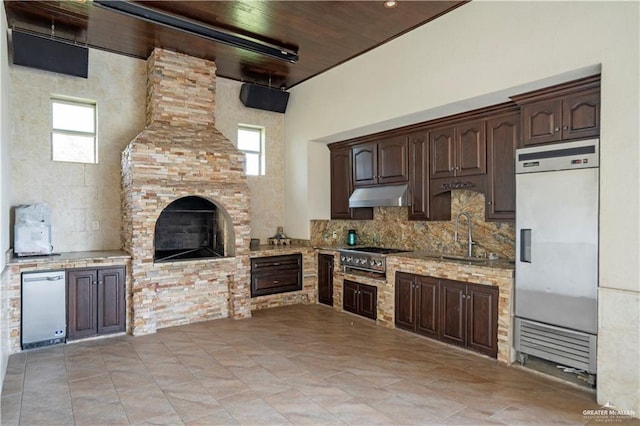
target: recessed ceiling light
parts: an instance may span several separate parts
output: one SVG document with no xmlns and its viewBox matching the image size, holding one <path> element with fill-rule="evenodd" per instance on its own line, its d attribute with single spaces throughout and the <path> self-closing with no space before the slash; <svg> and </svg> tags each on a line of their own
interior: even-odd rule
<svg viewBox="0 0 640 426">
<path fill-rule="evenodd" d="M 384 7 L 387 8 L 395 8 L 398 4 L 398 2 L 394 0 L 388 0 L 384 2 Z"/>
</svg>

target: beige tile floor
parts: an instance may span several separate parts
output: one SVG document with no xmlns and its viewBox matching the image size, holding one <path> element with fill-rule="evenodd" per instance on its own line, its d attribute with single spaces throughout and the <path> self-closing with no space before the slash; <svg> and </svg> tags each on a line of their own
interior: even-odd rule
<svg viewBox="0 0 640 426">
<path fill-rule="evenodd" d="M 298 305 L 255 312 L 252 319 L 237 321 L 226 319 L 160 330 L 157 334 L 137 337 L 123 336 L 75 343 L 19 353 L 11 356 L 2 393 L 2 425 L 44 425 L 65 424 L 88 425 L 137 424 L 206 425 L 229 424 L 264 425 L 296 424 L 329 425 L 528 424 L 584 424 L 594 420 L 583 417 L 582 410 L 598 408 L 593 393 L 562 384 L 521 369 L 497 365 L 496 361 L 404 332 L 376 326 L 371 322 L 318 305 Z"/>
</svg>

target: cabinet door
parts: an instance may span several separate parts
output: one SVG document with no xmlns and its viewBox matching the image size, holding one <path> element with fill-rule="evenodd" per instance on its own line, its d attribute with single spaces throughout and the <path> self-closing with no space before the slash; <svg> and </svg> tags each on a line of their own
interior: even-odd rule
<svg viewBox="0 0 640 426">
<path fill-rule="evenodd" d="M 415 307 L 416 303 L 415 298 L 415 277 L 417 276 L 408 273 L 398 272 L 396 273 L 395 288 L 395 325 L 399 328 L 414 331 L 416 324 L 416 318 Z"/>
<path fill-rule="evenodd" d="M 97 322 L 97 271 L 94 269 L 76 269 L 72 270 L 67 270 L 68 314 L 68 340 L 72 340 L 95 335 L 98 333 Z"/>
<path fill-rule="evenodd" d="M 523 105 L 521 112 L 523 131 L 523 145 L 526 146 L 544 143 L 555 142 L 561 140 L 562 136 L 561 128 L 562 124 L 562 99 L 551 99 L 531 103 Z"/>
<path fill-rule="evenodd" d="M 410 203 L 408 216 L 409 220 L 427 220 L 429 217 L 429 183 L 428 179 L 429 175 L 429 144 L 427 131 L 424 131 L 409 135 L 409 157 L 410 161 L 409 172 L 409 189 Z"/>
<path fill-rule="evenodd" d="M 352 155 L 350 148 L 334 149 L 330 151 L 331 193 L 331 219 L 351 219 L 368 220 L 373 219 L 373 208 L 349 208 L 349 198 L 353 190 L 352 181 Z"/>
<path fill-rule="evenodd" d="M 125 272 L 124 268 L 111 268 L 107 269 L 101 269 L 97 271 L 98 284 L 97 325 L 99 334 L 102 334 L 125 331 Z"/>
<path fill-rule="evenodd" d="M 324 254 L 318 254 L 318 302 L 324 304 L 331 306 L 333 305 L 333 270 L 334 258 L 332 255 Z"/>
<path fill-rule="evenodd" d="M 352 148 L 353 170 L 353 185 L 358 186 L 371 185 L 377 183 L 376 177 L 378 172 L 377 167 L 378 158 L 377 157 L 377 142 L 371 142 L 355 146 Z"/>
<path fill-rule="evenodd" d="M 358 301 L 359 305 L 358 314 L 371 319 L 377 319 L 377 287 L 361 284 L 360 283 L 358 290 Z"/>
<path fill-rule="evenodd" d="M 497 357 L 497 341 L 498 301 L 499 293 L 497 288 L 489 286 L 473 284 L 469 284 L 467 301 L 468 309 L 467 313 L 468 317 L 468 333 L 467 344 L 469 348 L 493 357 Z"/>
<path fill-rule="evenodd" d="M 354 313 L 358 313 L 358 284 L 354 282 L 348 280 L 344 280 L 343 285 L 343 310 Z"/>
<path fill-rule="evenodd" d="M 439 332 L 439 281 L 435 278 L 423 276 L 416 276 L 415 284 L 416 290 L 416 303 L 417 319 L 416 330 L 422 334 L 434 338 L 438 338 Z"/>
<path fill-rule="evenodd" d="M 352 183 L 351 150 L 347 148 L 348 149 L 331 150 L 330 155 L 330 174 L 331 196 L 331 219 L 351 219 L 351 213 L 349 207 L 349 200 L 352 190 Z"/>
<path fill-rule="evenodd" d="M 466 312 L 465 308 L 466 288 L 467 284 L 449 280 L 441 280 L 440 291 L 440 340 L 457 345 L 465 346 L 466 328 Z"/>
<path fill-rule="evenodd" d="M 600 132 L 600 89 L 594 89 L 566 96 L 563 101 L 563 122 L 562 133 L 563 139 L 574 139 L 598 136 Z"/>
<path fill-rule="evenodd" d="M 383 140 L 378 143 L 378 177 L 377 182 L 380 184 L 387 184 L 407 182 L 409 174 L 408 169 L 408 140 L 406 135 Z"/>
<path fill-rule="evenodd" d="M 505 116 L 487 120 L 487 147 L 488 165 L 486 203 L 485 215 L 487 221 L 515 220 L 515 151 L 518 145 L 520 136 L 518 112 Z"/>
<path fill-rule="evenodd" d="M 455 172 L 454 167 L 454 127 L 431 129 L 429 134 L 430 160 L 430 178 L 453 177 Z"/>
<path fill-rule="evenodd" d="M 455 137 L 456 142 L 455 147 L 455 176 L 469 176 L 486 174 L 486 143 L 485 120 L 479 120 L 462 124 L 457 127 Z"/>
</svg>

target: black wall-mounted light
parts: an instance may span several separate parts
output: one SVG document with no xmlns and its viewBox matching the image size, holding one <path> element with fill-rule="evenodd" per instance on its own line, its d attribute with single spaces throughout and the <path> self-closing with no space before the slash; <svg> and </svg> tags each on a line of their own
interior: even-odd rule
<svg viewBox="0 0 640 426">
<path fill-rule="evenodd" d="M 156 24 L 181 31 L 210 40 L 238 48 L 254 52 L 292 63 L 296 63 L 298 59 L 297 52 L 265 42 L 234 34 L 200 22 L 166 12 L 160 11 L 135 3 L 119 0 L 92 0 L 96 5 Z"/>
</svg>

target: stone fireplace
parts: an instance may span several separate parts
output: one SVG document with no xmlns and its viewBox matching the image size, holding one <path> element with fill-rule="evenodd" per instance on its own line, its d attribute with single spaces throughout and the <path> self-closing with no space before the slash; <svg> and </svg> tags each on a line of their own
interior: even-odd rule
<svg viewBox="0 0 640 426">
<path fill-rule="evenodd" d="M 244 318 L 251 316 L 249 284 L 249 258 L 250 222 L 248 189 L 244 172 L 244 156 L 214 126 L 215 96 L 215 66 L 213 62 L 161 49 L 154 49 L 147 62 L 147 121 L 145 129 L 125 148 L 122 155 L 123 247 L 132 257 L 132 286 L 128 301 L 131 320 L 129 330 L 136 335 L 153 333 L 160 328 L 225 317 Z"/>
</svg>

